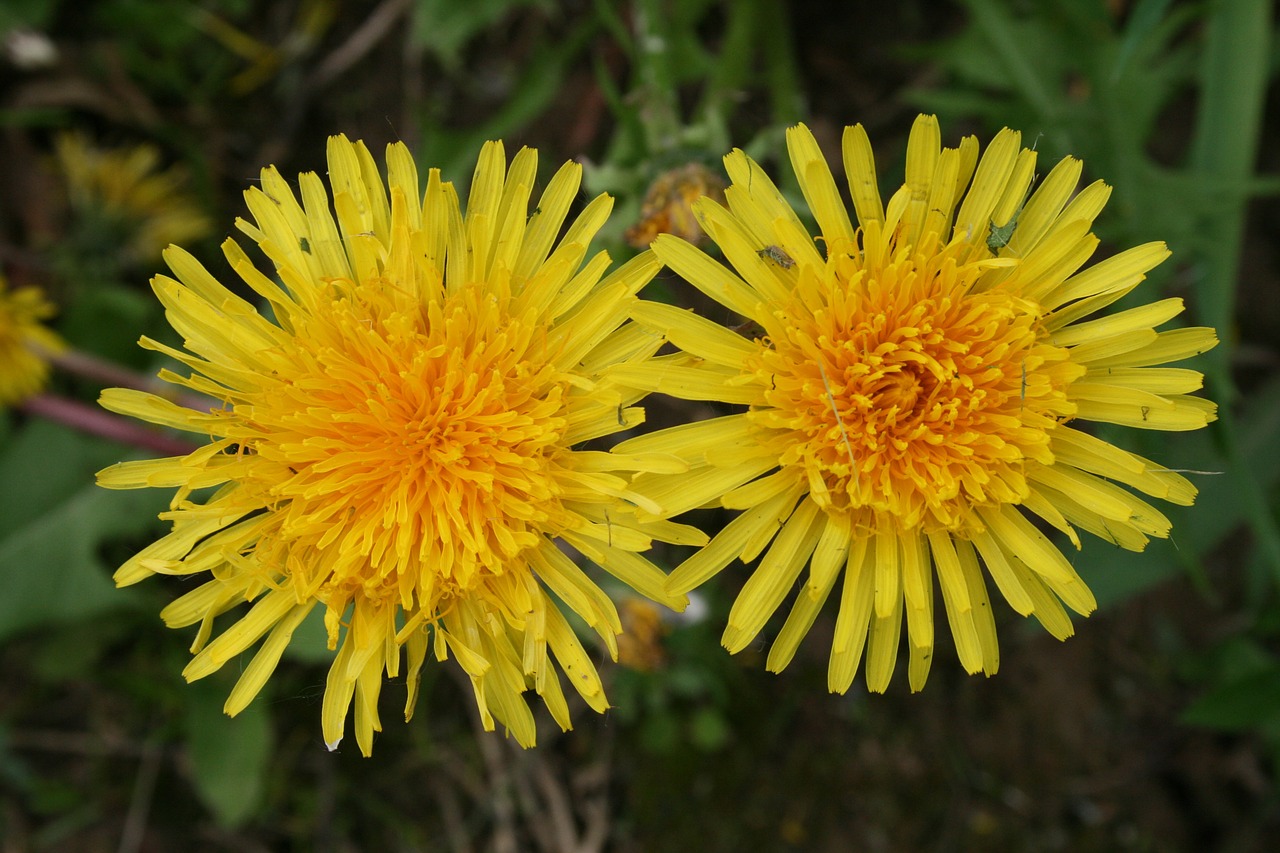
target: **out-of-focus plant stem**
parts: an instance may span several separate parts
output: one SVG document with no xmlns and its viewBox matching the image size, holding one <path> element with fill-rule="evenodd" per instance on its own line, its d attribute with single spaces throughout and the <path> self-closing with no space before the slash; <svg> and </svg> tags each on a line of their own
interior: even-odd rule
<svg viewBox="0 0 1280 853">
<path fill-rule="evenodd" d="M 640 84 L 641 104 L 649 151 L 663 151 L 674 147 L 679 136 L 680 125 L 675 82 L 670 65 L 670 36 L 665 25 L 664 3 L 659 0 L 640 0 L 634 8 L 635 52 L 633 59 L 636 63 Z"/>
<path fill-rule="evenodd" d="M 122 418 L 85 403 L 49 394 L 41 394 L 27 399 L 17 406 L 18 410 L 56 422 L 86 433 L 168 456 L 184 456 L 196 449 L 196 445 L 158 432 L 135 421 Z"/>
</svg>

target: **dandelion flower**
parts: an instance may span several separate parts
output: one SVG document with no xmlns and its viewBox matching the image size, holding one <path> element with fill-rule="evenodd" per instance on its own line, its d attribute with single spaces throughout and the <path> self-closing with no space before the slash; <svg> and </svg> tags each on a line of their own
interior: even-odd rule
<svg viewBox="0 0 1280 853">
<path fill-rule="evenodd" d="M 668 627 L 663 618 L 662 610 L 652 602 L 636 596 L 628 596 L 618 603 L 623 629 L 619 641 L 618 663 L 637 671 L 652 672 L 662 669 L 666 663 L 666 652 L 663 639 L 668 632 Z"/>
<path fill-rule="evenodd" d="M 1217 342 L 1211 328 L 1155 329 L 1184 309 L 1174 298 L 1087 320 L 1134 289 L 1169 254 L 1162 243 L 1144 244 L 1086 268 L 1099 240 L 1090 231 L 1110 192 L 1100 181 L 1073 195 L 1082 164 L 1067 157 L 1032 192 L 1036 156 L 1011 129 L 1000 132 L 981 157 L 973 137 L 943 149 L 936 118 L 921 116 L 909 137 L 905 184 L 882 205 L 869 141 L 861 125 L 845 129 L 842 153 L 857 222 L 856 229 L 812 134 L 803 124 L 787 132 L 790 160 L 821 235 L 814 238 L 760 167 L 739 150 L 727 156 L 727 207 L 701 201 L 698 215 L 733 269 L 668 235 L 657 238 L 653 251 L 677 273 L 760 330 L 750 338 L 670 306 L 640 304 L 633 316 L 685 350 L 667 362 L 619 366 L 613 376 L 639 389 L 746 406 L 749 410 L 624 441 L 620 453 L 667 453 L 691 466 L 681 477 L 641 474 L 633 486 L 673 515 L 710 503 L 742 512 L 668 577 L 672 593 L 691 591 L 737 558 L 747 563 L 764 554 L 732 607 L 722 642 L 732 653 L 747 647 L 797 586 L 788 617 L 770 648 L 768 669 L 783 670 L 834 589 L 839 602 L 829 669 L 830 690 L 847 691 L 866 651 L 866 684 L 879 693 L 891 682 L 905 615 L 911 689 L 923 687 L 933 655 L 935 578 L 961 663 L 969 673 L 997 671 L 999 660 L 987 578 L 1021 615 L 1032 614 L 1060 640 L 1073 632 L 1065 607 L 1087 616 L 1096 601 L 1065 556 L 1036 526 L 1043 521 L 1079 547 L 1078 528 L 1135 552 L 1171 531 L 1168 519 L 1136 493 L 1190 505 L 1197 491 L 1184 477 L 1085 432 L 1085 420 L 1158 430 L 1194 430 L 1215 419 L 1215 404 L 1188 394 L 1201 387 L 1201 373 L 1162 365 L 1204 352 Z"/>
<path fill-rule="evenodd" d="M 160 154 L 154 146 L 139 145 L 126 148 L 106 149 L 96 147 L 80 134 L 63 133 L 54 141 L 57 165 L 64 177 L 71 207 L 80 219 L 94 253 L 100 255 L 108 249 L 130 263 L 153 262 L 167 245 L 203 238 L 211 231 L 210 223 L 195 201 L 184 189 L 189 175 L 180 167 L 159 171 Z"/>
<path fill-rule="evenodd" d="M 602 376 L 611 365 L 648 360 L 663 338 L 625 319 L 638 291 L 661 266 L 649 252 L 607 274 L 609 256 L 585 252 L 609 214 L 611 198 L 597 197 L 556 240 L 579 187 L 580 166 L 565 164 L 529 215 L 537 153 L 524 148 L 508 166 L 500 142 L 482 148 L 464 216 L 454 189 L 432 169 L 423 194 L 413 160 L 402 143 L 388 147 L 386 185 L 365 145 L 334 137 L 327 148 L 332 201 L 317 174 L 300 175 L 300 203 L 274 167 L 245 196 L 254 221 L 237 225 L 264 252 L 283 287 L 257 267 L 233 239 L 222 245 L 231 269 L 271 307 L 269 320 L 175 246 L 165 256 L 177 279 L 158 275 L 152 285 L 188 352 L 144 338 L 141 343 L 190 367 L 189 377 L 164 370 L 160 376 L 219 401 L 206 412 L 184 409 L 151 394 L 112 388 L 101 399 L 107 409 L 211 438 L 208 444 L 187 456 L 120 463 L 98 474 L 106 488 L 175 487 L 170 533 L 126 562 L 115 575 L 121 586 L 158 574 L 203 576 L 205 582 L 166 607 L 161 616 L 172 627 L 199 625 L 186 678 L 203 678 L 260 640 L 224 708 L 234 715 L 260 691 L 304 617 L 321 605 L 333 658 L 320 715 L 325 742 L 336 748 L 352 703 L 357 744 L 369 754 L 383 676 L 407 678 L 406 720 L 412 713 L 424 657 L 454 658 L 470 678 L 485 728 L 501 721 L 523 746 L 535 742 L 535 722 L 522 694 L 533 688 L 562 727 L 571 725 L 558 671 L 597 712 L 607 707 L 599 676 L 556 599 L 594 628 L 615 657 L 619 617 L 610 599 L 559 545 L 568 545 L 641 593 L 677 609 L 686 598 L 664 592 L 662 572 L 640 555 L 655 537 L 681 542 L 706 541 L 698 531 L 665 522 L 640 522 L 634 512 L 658 507 L 627 489 L 633 471 L 680 471 L 674 459 L 571 449 L 572 445 L 627 429 L 644 420 L 637 395 Z M 248 601 L 252 606 L 212 640 L 216 616 Z"/>
<path fill-rule="evenodd" d="M 661 174 L 652 183 L 647 191 L 640 210 L 641 219 L 625 232 L 624 239 L 635 248 L 647 248 L 660 233 L 673 234 L 697 245 L 705 243 L 705 235 L 693 211 L 693 202 L 705 196 L 724 201 L 724 187 L 722 179 L 701 163 L 689 163 Z"/>
<path fill-rule="evenodd" d="M 4 277 L 0 275 L 0 408 L 14 405 L 40 392 L 46 384 L 50 370 L 49 357 L 63 350 L 65 345 L 61 338 L 41 323 L 54 315 L 55 308 L 36 287 L 25 287 L 10 291 Z"/>
</svg>

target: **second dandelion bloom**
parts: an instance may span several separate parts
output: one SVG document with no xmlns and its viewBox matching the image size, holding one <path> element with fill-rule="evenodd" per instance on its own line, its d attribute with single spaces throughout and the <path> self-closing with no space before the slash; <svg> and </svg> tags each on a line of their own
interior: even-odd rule
<svg viewBox="0 0 1280 853">
<path fill-rule="evenodd" d="M 100 148 L 78 133 L 61 133 L 55 140 L 56 163 L 64 178 L 70 206 L 80 220 L 76 232 L 99 264 L 102 254 L 133 264 L 152 263 L 170 243 L 181 243 L 201 239 L 210 232 L 211 224 L 186 186 L 190 177 L 180 166 L 161 171 L 159 150 L 147 144 L 124 148 Z"/>
<path fill-rule="evenodd" d="M 23 287 L 11 291 L 4 276 L 0 274 L 0 409 L 17 404 L 41 391 L 47 383 L 50 372 L 50 358 L 65 349 L 66 345 L 59 336 L 48 328 L 44 323 L 55 314 L 55 306 L 35 287 Z"/>
<path fill-rule="evenodd" d="M 619 366 L 612 375 L 637 389 L 748 406 L 745 412 L 630 439 L 619 452 L 667 454 L 691 466 L 685 475 L 641 474 L 634 486 L 672 516 L 710 503 L 741 511 L 709 544 L 672 572 L 668 588 L 674 595 L 691 590 L 735 561 L 759 561 L 732 608 L 722 642 L 733 653 L 746 647 L 790 596 L 790 613 L 769 650 L 768 668 L 784 669 L 829 598 L 839 601 L 828 675 L 831 691 L 847 691 L 863 658 L 868 689 L 883 692 L 892 678 L 905 619 L 911 689 L 923 687 L 933 659 L 935 582 L 961 663 L 968 672 L 995 673 L 999 662 L 990 586 L 1020 614 L 1033 615 L 1057 638 L 1073 633 L 1067 609 L 1086 615 L 1096 607 L 1093 596 L 1059 548 L 1037 528 L 1037 520 L 1057 529 L 1077 548 L 1079 529 L 1134 551 L 1170 533 L 1170 522 L 1141 494 L 1178 504 L 1192 504 L 1197 489 L 1177 473 L 1095 437 L 1083 426 L 1088 420 L 1145 429 L 1193 430 L 1215 419 L 1215 404 L 1196 396 L 1202 374 L 1166 365 L 1202 353 L 1218 342 L 1211 328 L 1156 329 L 1183 311 L 1181 299 L 1167 299 L 1098 317 L 1169 255 L 1163 243 L 1149 243 L 1085 267 L 1099 243 L 1091 229 L 1110 192 L 1101 181 L 1076 192 L 1082 164 L 1065 158 L 1033 189 L 1037 155 L 1006 129 L 982 153 L 974 137 L 945 149 L 936 119 L 922 115 L 909 136 L 905 184 L 882 202 L 869 141 L 861 126 L 846 128 L 842 151 L 854 219 L 812 135 L 803 124 L 787 132 L 790 161 L 820 233 L 813 236 L 759 165 L 738 150 L 728 156 L 727 208 L 704 200 L 697 208 L 704 228 L 726 257 L 728 268 L 679 238 L 659 236 L 653 249 L 672 269 L 754 329 L 741 334 L 667 305 L 641 304 L 634 317 L 685 351 L 665 362 Z"/>
<path fill-rule="evenodd" d="M 606 378 L 608 367 L 649 360 L 663 336 L 627 320 L 628 311 L 661 264 L 649 252 L 610 272 L 610 258 L 587 248 L 611 209 L 607 195 L 591 201 L 560 235 L 579 188 L 581 167 L 567 163 L 532 205 L 538 158 L 525 148 L 508 164 L 501 143 L 488 143 L 481 153 L 464 210 L 453 187 L 432 169 L 423 190 L 411 154 L 399 143 L 388 148 L 386 180 L 364 145 L 335 136 L 328 147 L 329 188 L 312 172 L 299 177 L 299 196 L 273 168 L 245 196 L 254 222 L 237 223 L 268 259 L 265 273 L 234 240 L 223 245 L 231 269 L 271 310 L 266 317 L 178 248 L 165 253 L 176 278 L 158 276 L 152 283 L 186 351 L 142 340 L 189 368 L 188 376 L 165 370 L 161 376 L 217 401 L 201 413 L 142 392 L 109 389 L 101 402 L 114 411 L 207 437 L 210 442 L 188 456 L 121 463 L 99 473 L 107 488 L 175 487 L 170 533 L 121 566 L 115 578 L 123 586 L 159 573 L 203 579 L 161 613 L 171 627 L 198 625 L 187 679 L 202 678 L 257 644 L 225 707 L 233 715 L 259 693 L 303 618 L 320 607 L 335 654 L 320 711 L 325 742 L 336 747 L 352 704 L 358 746 L 370 752 L 383 679 L 402 675 L 409 683 L 405 714 L 412 714 L 423 660 L 453 658 L 470 679 L 486 729 L 500 721 L 525 746 L 535 742 L 535 722 L 523 694 L 536 691 L 562 727 L 571 723 L 560 673 L 594 710 L 607 708 L 599 675 L 561 608 L 577 613 L 616 656 L 620 620 L 608 595 L 579 566 L 592 561 L 647 597 L 680 609 L 685 596 L 665 592 L 663 574 L 641 555 L 654 537 L 696 544 L 706 537 L 676 524 L 638 521 L 635 510 L 660 508 L 627 487 L 633 471 L 677 473 L 687 466 L 667 456 L 575 450 L 582 443 L 642 422 L 637 393 Z M 214 627 L 221 613 L 240 607 L 236 621 Z"/>
</svg>

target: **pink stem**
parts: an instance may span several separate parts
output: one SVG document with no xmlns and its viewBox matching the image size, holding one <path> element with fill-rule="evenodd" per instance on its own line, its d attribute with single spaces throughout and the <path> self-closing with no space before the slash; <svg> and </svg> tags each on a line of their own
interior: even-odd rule
<svg viewBox="0 0 1280 853">
<path fill-rule="evenodd" d="M 166 456 L 181 456 L 189 454 L 198 448 L 196 444 L 167 436 L 141 424 L 117 416 L 80 402 L 48 394 L 41 394 L 28 399 L 16 407 L 30 414 L 40 416 L 87 433 L 159 453 Z"/>
<path fill-rule="evenodd" d="M 208 400 L 199 396 L 180 392 L 153 376 L 144 375 L 79 350 L 70 349 L 57 352 L 42 351 L 42 355 L 54 366 L 67 372 L 85 378 L 103 386 L 116 386 L 140 390 L 155 394 L 201 412 L 209 410 Z"/>
</svg>

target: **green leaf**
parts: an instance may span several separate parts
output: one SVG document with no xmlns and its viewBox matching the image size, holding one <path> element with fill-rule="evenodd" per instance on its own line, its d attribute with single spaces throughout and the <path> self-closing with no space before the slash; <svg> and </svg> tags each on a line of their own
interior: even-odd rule
<svg viewBox="0 0 1280 853">
<path fill-rule="evenodd" d="M 513 10 L 525 6 L 533 5 L 533 0 L 473 0 L 467 3 L 454 3 L 443 0 L 420 0 L 415 4 L 412 26 L 412 36 L 415 42 L 431 51 L 450 69 L 457 69 L 462 61 L 461 53 L 469 41 L 483 30 L 493 25 Z"/>
<path fill-rule="evenodd" d="M 723 715 L 715 708 L 705 707 L 697 710 L 690 721 L 690 734 L 693 744 L 698 748 L 707 752 L 712 752 L 721 749 L 729 740 L 732 734 L 731 730 Z"/>
<path fill-rule="evenodd" d="M 1264 0 L 1239 0 L 1213 4 L 1206 24 L 1199 111 L 1190 164 L 1201 175 L 1244 185 L 1254 173 L 1265 111 L 1267 87 L 1271 77 L 1272 4 Z M 1253 460 L 1243 451 L 1240 430 L 1231 408 L 1238 393 L 1232 372 L 1231 348 L 1223 346 L 1207 354 L 1209 383 L 1223 407 L 1216 429 L 1238 489 L 1234 497 L 1247 509 L 1255 542 L 1270 565 L 1276 583 L 1280 585 L 1280 529 L 1266 491 L 1253 473 Z M 1248 199 L 1240 194 L 1229 211 L 1205 218 L 1203 233 L 1211 241 L 1197 286 L 1201 311 L 1208 322 L 1222 332 L 1232 328 L 1236 315 L 1236 298 Z"/>
<path fill-rule="evenodd" d="M 6 591 L 0 598 L 0 641 L 29 627 L 70 622 L 91 617 L 105 611 L 134 604 L 136 597 L 130 591 L 116 589 L 109 578 L 113 567 L 106 565 L 98 555 L 98 542 L 122 531 L 148 526 L 162 504 L 154 494 L 134 493 L 125 498 L 88 486 L 15 534 L 0 539 L 0 574 Z"/>
<path fill-rule="evenodd" d="M 290 642 L 284 652 L 284 657 L 305 663 L 318 664 L 331 664 L 337 653 L 328 649 L 328 636 L 324 621 L 326 609 L 323 605 L 315 606 L 294 633 Z"/>
<path fill-rule="evenodd" d="M 273 735 L 266 702 L 261 697 L 233 719 L 221 711 L 231 684 L 225 679 L 211 678 L 190 684 L 185 727 L 196 793 L 221 824 L 228 827 L 239 826 L 252 817 L 261 804 L 267 772 L 273 751 Z"/>
<path fill-rule="evenodd" d="M 30 522 L 39 518 L 92 482 L 96 471 L 120 459 L 127 452 L 122 448 L 43 420 L 33 420 L 22 428 L 6 434 L 0 447 L 0 482 L 5 485 L 0 491 L 0 537 L 14 534 Z"/>
<path fill-rule="evenodd" d="M 678 748 L 681 742 L 680 725 L 678 720 L 671 714 L 663 714 L 646 718 L 642 725 L 640 732 L 640 743 L 646 751 L 656 754 L 669 754 Z"/>
<path fill-rule="evenodd" d="M 1250 522 L 1241 494 L 1243 487 L 1223 457 L 1211 430 L 1171 434 L 1105 428 L 1098 430 L 1099 437 L 1176 470 L 1183 470 L 1201 492 L 1191 507 L 1174 506 L 1153 501 L 1173 524 L 1171 541 L 1154 540 L 1143 553 L 1133 553 L 1108 545 L 1093 537 L 1084 537 L 1084 549 L 1079 555 L 1068 552 L 1079 573 L 1093 591 L 1100 607 L 1105 608 L 1187 570 L 1195 577 L 1201 576 L 1200 558 L 1214 551 L 1224 540 Z M 1280 428 L 1280 381 L 1258 386 L 1236 415 L 1243 455 L 1250 460 L 1250 475 L 1265 488 L 1273 489 L 1280 480 L 1280 455 L 1269 451 Z"/>
<path fill-rule="evenodd" d="M 1119 80 L 1124 74 L 1127 67 L 1141 44 L 1156 31 L 1165 17 L 1171 0 L 1139 0 L 1132 13 L 1113 66 L 1112 79 Z"/>
<path fill-rule="evenodd" d="M 508 138 L 542 114 L 554 98 L 563 91 L 563 82 L 571 63 L 583 49 L 592 33 L 591 22 L 585 21 L 556 43 L 538 46 L 528 60 L 525 71 L 505 99 L 505 104 L 481 123 L 461 129 L 444 126 L 428 118 L 423 125 L 423 136 L 427 142 L 419 162 L 437 163 L 446 177 L 470 175 L 474 168 L 476 153 L 484 141 Z"/>
<path fill-rule="evenodd" d="M 1020 35 L 1017 27 L 993 0 L 966 0 L 966 5 L 976 26 L 987 38 L 991 51 L 1000 61 L 1009 84 L 1046 117 L 1055 115 L 1058 100 L 1052 96 L 1052 87 L 1045 78 L 1042 63 L 1038 61 L 1038 55 Z"/>
<path fill-rule="evenodd" d="M 106 564 L 100 553 L 105 542 L 122 537 L 136 537 L 152 527 L 166 497 L 154 491 L 108 492 L 92 484 L 92 472 L 119 453 L 111 446 L 41 422 L 23 430 L 0 458 L 0 482 L 6 483 L 0 503 L 0 574 L 5 592 L 0 598 L 0 641 L 28 628 L 83 620 L 112 609 L 133 605 L 136 595 L 115 588 L 110 578 L 114 566 Z"/>
<path fill-rule="evenodd" d="M 1185 723 L 1229 730 L 1242 730 L 1280 721 L 1280 666 L 1274 666 L 1229 682 L 1203 696 L 1185 710 L 1181 718 Z"/>
<path fill-rule="evenodd" d="M 148 369 L 154 360 L 153 354 L 137 346 L 139 330 L 151 328 L 159 314 L 159 304 L 150 293 L 110 282 L 97 282 L 91 287 L 83 287 L 72 301 L 62 309 L 59 325 L 60 332 L 80 348 L 108 360 L 140 369 Z"/>
<path fill-rule="evenodd" d="M 1169 542 L 1155 541 L 1142 553 L 1131 552 L 1089 536 L 1082 536 L 1083 550 L 1077 555 L 1068 544 L 1064 549 L 1079 574 L 1093 593 L 1099 607 L 1104 610 L 1182 573 L 1184 566 Z"/>
<path fill-rule="evenodd" d="M 0 9 L 0 36 L 6 36 L 12 31 L 21 29 L 42 30 L 46 29 L 57 10 L 58 0 L 8 0 Z"/>
<path fill-rule="evenodd" d="M 30 660 L 33 674 L 48 684 L 63 684 L 77 680 L 92 680 L 98 675 L 104 659 L 115 645 L 136 640 L 139 620 L 146 619 L 149 626 L 158 632 L 162 630 L 160 621 L 154 614 L 101 618 L 64 625 L 37 640 Z"/>
</svg>

